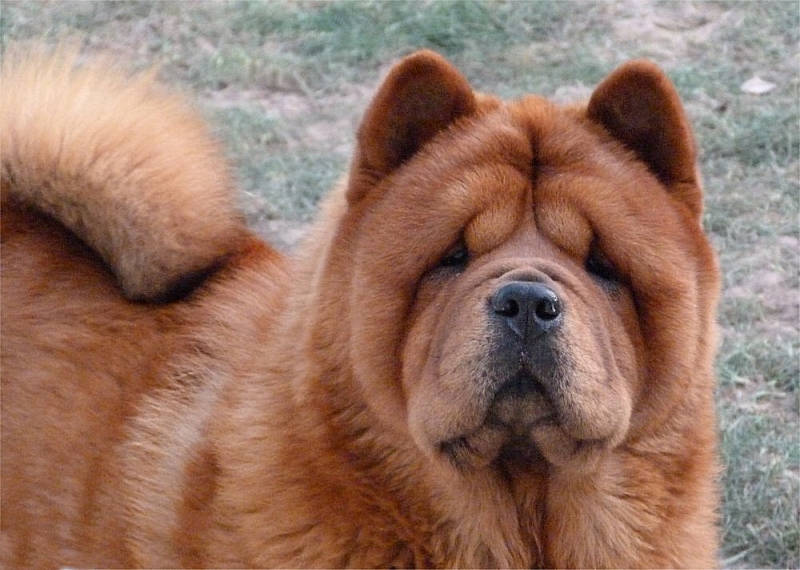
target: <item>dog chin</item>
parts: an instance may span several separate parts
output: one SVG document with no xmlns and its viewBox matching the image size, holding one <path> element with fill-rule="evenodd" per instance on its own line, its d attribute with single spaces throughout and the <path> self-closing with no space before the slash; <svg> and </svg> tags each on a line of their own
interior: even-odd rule
<svg viewBox="0 0 800 570">
<path fill-rule="evenodd" d="M 619 414 L 619 425 L 609 433 L 596 433 L 597 437 L 588 436 L 585 425 L 571 430 L 570 425 L 581 425 L 573 419 L 560 418 L 558 409 L 540 382 L 518 374 L 504 385 L 494 397 L 485 415 L 473 429 L 455 436 L 440 439 L 436 445 L 437 454 L 460 471 L 469 472 L 497 464 L 535 470 L 550 466 L 586 472 L 595 470 L 604 455 L 617 446 L 623 439 L 628 425 L 627 413 Z"/>
<path fill-rule="evenodd" d="M 596 470 L 605 455 L 616 446 L 612 440 L 582 440 L 572 437 L 553 419 L 546 417 L 530 427 L 527 434 L 519 436 L 487 424 L 482 425 L 471 433 L 440 442 L 437 447 L 439 456 L 458 470 L 467 473 L 495 465 L 510 466 L 524 470 L 538 470 L 548 467 L 554 467 L 582 473 L 590 473 Z"/>
</svg>

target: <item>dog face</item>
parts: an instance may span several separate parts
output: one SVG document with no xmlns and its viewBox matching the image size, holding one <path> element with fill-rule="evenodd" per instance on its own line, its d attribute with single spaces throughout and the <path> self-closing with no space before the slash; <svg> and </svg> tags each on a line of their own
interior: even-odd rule
<svg viewBox="0 0 800 570">
<path fill-rule="evenodd" d="M 496 160 L 468 173 L 451 173 L 444 178 L 452 180 L 452 197 L 482 194 L 482 203 L 469 208 L 462 204 L 444 209 L 467 214 L 452 226 L 459 228 L 453 242 L 418 280 L 403 357 L 403 384 L 409 397 L 409 422 L 416 441 L 463 468 L 489 463 L 500 457 L 541 455 L 556 465 L 578 459 L 584 463 L 597 452 L 622 442 L 629 426 L 633 398 L 640 385 L 643 350 L 633 295 L 626 278 L 602 248 L 604 228 L 586 212 L 580 196 L 588 192 L 592 203 L 603 192 L 618 196 L 621 183 L 586 159 L 581 175 L 570 174 L 571 166 L 546 159 L 548 140 L 529 132 L 515 114 L 500 111 L 486 122 L 501 122 L 508 138 L 499 148 L 512 149 L 519 155 L 504 163 Z M 544 100 L 530 100 L 518 110 L 547 116 L 554 111 Z M 592 140 L 574 142 L 573 155 L 591 157 Z M 570 127 L 567 117 L 562 125 L 554 125 L 554 132 L 562 133 Z"/>
<path fill-rule="evenodd" d="M 535 95 L 509 104 L 473 93 L 463 79 L 445 63 L 427 53 L 400 64 L 379 93 L 364 122 L 348 189 L 348 204 L 333 248 L 336 259 L 327 273 L 336 274 L 326 288 L 335 298 L 319 301 L 329 307 L 327 321 L 348 322 L 348 356 L 368 403 L 390 424 L 408 433 L 427 455 L 466 471 L 500 462 L 567 467 L 589 470 L 603 455 L 666 415 L 686 382 L 711 310 L 697 312 L 714 300 L 708 290 L 715 278 L 700 271 L 711 254 L 698 226 L 700 187 L 695 175 L 693 145 L 679 105 L 674 115 L 662 109 L 676 97 L 672 88 L 648 80 L 666 81 L 654 68 L 632 69 L 607 79 L 586 108 L 560 108 Z M 650 103 L 625 107 L 633 90 Z M 654 126 L 666 139 L 648 140 L 644 132 Z M 671 158 L 652 154 L 652 143 Z"/>
</svg>

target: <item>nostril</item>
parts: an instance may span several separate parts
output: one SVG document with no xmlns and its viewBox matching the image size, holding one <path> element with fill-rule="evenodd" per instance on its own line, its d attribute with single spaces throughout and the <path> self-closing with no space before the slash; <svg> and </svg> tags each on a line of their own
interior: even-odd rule
<svg viewBox="0 0 800 570">
<path fill-rule="evenodd" d="M 541 299 L 535 308 L 535 313 L 536 317 L 544 321 L 551 321 L 557 318 L 561 313 L 558 299 L 554 296 Z"/>
<path fill-rule="evenodd" d="M 508 298 L 504 299 L 500 305 L 495 305 L 494 308 L 495 312 L 499 315 L 512 318 L 517 316 L 519 313 L 519 305 L 516 300 Z"/>
<path fill-rule="evenodd" d="M 495 314 L 507 318 L 514 318 L 518 316 L 522 308 L 520 304 L 520 292 L 516 286 L 504 286 L 497 291 L 491 298 L 491 307 Z"/>
</svg>

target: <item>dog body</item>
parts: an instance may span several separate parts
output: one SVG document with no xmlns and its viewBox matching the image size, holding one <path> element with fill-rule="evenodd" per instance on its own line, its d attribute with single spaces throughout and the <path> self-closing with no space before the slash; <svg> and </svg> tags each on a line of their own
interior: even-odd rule
<svg viewBox="0 0 800 570">
<path fill-rule="evenodd" d="M 714 257 L 700 227 L 702 195 L 690 130 L 673 87 L 656 67 L 633 61 L 606 78 L 587 106 L 560 108 L 535 95 L 510 103 L 475 93 L 460 74 L 435 53 L 419 52 L 397 64 L 379 90 L 363 120 L 349 176 L 328 196 L 305 244 L 287 260 L 246 230 L 236 212 L 224 161 L 194 114 L 145 79 L 125 80 L 103 68 L 75 69 L 70 57 L 13 59 L 3 68 L 2 121 L 2 558 L 5 567 L 105 566 L 142 567 L 494 567 L 708 567 L 716 565 L 716 447 L 713 401 L 714 314 L 719 280 Z M 86 97 L 106 101 L 103 112 L 90 112 Z"/>
</svg>

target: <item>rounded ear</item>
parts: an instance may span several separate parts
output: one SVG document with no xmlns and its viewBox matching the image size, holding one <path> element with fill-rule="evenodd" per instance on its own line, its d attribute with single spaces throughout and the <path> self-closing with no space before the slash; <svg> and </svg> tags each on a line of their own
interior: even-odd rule
<svg viewBox="0 0 800 570">
<path fill-rule="evenodd" d="M 428 141 L 460 117 L 472 113 L 476 106 L 476 99 L 468 82 L 451 64 L 434 52 L 423 50 L 410 55 L 393 68 L 377 93 L 366 113 L 358 132 L 356 149 L 351 169 L 349 186 L 347 196 L 349 203 L 353 204 L 363 198 L 374 185 L 413 155 Z"/>
<path fill-rule="evenodd" d="M 679 201 L 685 204 L 698 219 L 702 212 L 702 190 L 696 163 L 696 151 L 692 132 L 675 87 L 657 65 L 645 60 L 634 60 L 621 66 L 606 78 L 595 90 L 589 102 L 587 113 L 589 118 L 600 124 L 614 137 L 623 143 L 638 156 Z"/>
</svg>

